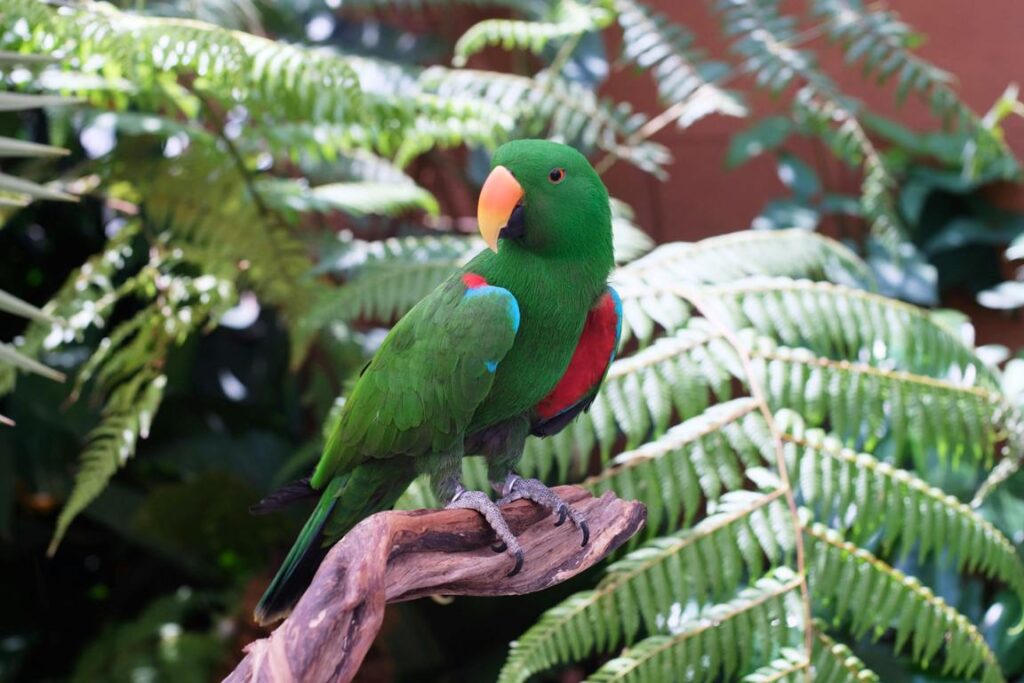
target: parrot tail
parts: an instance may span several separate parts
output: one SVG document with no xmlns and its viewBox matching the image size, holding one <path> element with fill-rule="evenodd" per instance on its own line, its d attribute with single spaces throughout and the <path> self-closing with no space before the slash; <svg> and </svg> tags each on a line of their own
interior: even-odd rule
<svg viewBox="0 0 1024 683">
<path fill-rule="evenodd" d="M 415 477 L 415 470 L 409 460 L 400 456 L 387 460 L 371 461 L 349 472 L 336 476 L 324 490 L 319 502 L 304 526 L 280 568 L 257 605 L 253 616 L 258 624 L 265 625 L 286 617 L 308 587 L 331 544 L 340 538 L 359 522 L 371 514 L 391 508 Z"/>
</svg>

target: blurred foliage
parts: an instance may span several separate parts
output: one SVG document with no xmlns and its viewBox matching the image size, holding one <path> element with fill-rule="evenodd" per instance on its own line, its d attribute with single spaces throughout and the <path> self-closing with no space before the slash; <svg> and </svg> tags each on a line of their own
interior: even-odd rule
<svg viewBox="0 0 1024 683">
<path fill-rule="evenodd" d="M 651 137 L 668 126 L 682 131 L 709 115 L 752 116 L 741 82 L 775 96 L 776 108 L 733 139 L 728 165 L 771 153 L 790 195 L 767 205 L 753 228 L 786 229 L 655 248 L 624 201 L 613 204 L 618 286 L 625 300 L 624 348 L 593 410 L 558 437 L 530 443 L 523 471 L 640 498 L 650 506 L 651 526 L 615 563 L 538 596 L 398 606 L 366 665 L 368 680 L 494 680 L 545 670 L 598 680 L 679 678 L 689 665 L 746 680 L 798 680 L 810 664 L 824 680 L 948 680 L 951 673 L 993 681 L 1023 674 L 1020 597 L 1024 486 L 1020 468 L 1024 362 L 1009 349 L 977 348 L 965 316 L 908 306 L 874 292 L 933 307 L 950 287 L 967 287 L 983 305 L 1014 310 L 1024 299 L 1005 263 L 1024 257 L 1021 219 L 992 200 L 993 183 L 1017 181 L 1019 165 L 1002 141 L 1001 121 L 1022 109 L 1012 88 L 982 117 L 961 102 L 949 76 L 914 53 L 921 38 L 888 9 L 854 0 L 813 0 L 798 10 L 773 0 L 715 0 L 728 54 L 711 57 L 694 33 L 637 0 L 447 2 L 236 0 L 50 4 L 8 0 L 0 7 L 0 263 L 0 312 L 0 331 L 0 411 L 18 423 L 0 430 L 0 526 L 5 616 L 0 622 L 0 680 L 210 680 L 228 671 L 241 645 L 259 635 L 247 619 L 305 510 L 273 519 L 248 517 L 247 506 L 275 486 L 306 473 L 318 455 L 322 426 L 391 323 L 481 246 L 465 219 L 495 146 L 515 136 L 545 136 L 575 144 L 603 171 L 621 160 L 664 179 L 671 158 Z M 863 88 L 891 84 L 898 99 L 919 98 L 935 116 L 937 131 L 915 132 L 871 111 L 818 66 L 829 48 L 863 69 Z M 650 77 L 664 111 L 653 117 L 598 92 L 614 68 Z M 860 186 L 853 195 L 836 190 L 794 144 L 802 137 L 850 168 Z M 803 622 L 795 539 L 807 545 L 814 627 Z M 791 516 L 775 448 L 783 451 L 801 513 Z M 858 252 L 800 232 L 830 225 Z M 26 370 L 72 377 L 69 388 L 28 373 L 16 380 L 10 362 Z M 403 504 L 433 503 L 417 483 Z M 623 35 L 621 55 L 607 54 L 606 37 Z M 466 477 L 480 482 L 478 462 L 467 460 Z M 808 653 L 800 630 L 814 632 Z"/>
</svg>

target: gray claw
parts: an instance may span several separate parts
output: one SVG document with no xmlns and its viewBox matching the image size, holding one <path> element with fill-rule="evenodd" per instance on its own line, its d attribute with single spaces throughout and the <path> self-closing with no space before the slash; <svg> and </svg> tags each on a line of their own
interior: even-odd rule
<svg viewBox="0 0 1024 683">
<path fill-rule="evenodd" d="M 515 565 L 513 569 L 507 574 L 508 578 L 514 576 L 519 573 L 523 565 L 524 561 L 524 556 L 522 550 L 517 550 L 514 554 L 515 561 Z"/>
<path fill-rule="evenodd" d="M 557 521 L 554 526 L 557 527 L 561 526 L 565 521 L 568 514 L 568 506 L 564 504 L 558 508 L 557 512 L 559 516 Z"/>
<path fill-rule="evenodd" d="M 550 510 L 559 516 L 554 526 L 561 526 L 568 517 L 580 530 L 583 536 L 582 546 L 586 546 L 589 541 L 590 535 L 589 528 L 582 516 L 541 482 L 535 479 L 525 479 L 513 474 L 509 476 L 504 487 L 505 494 L 499 504 L 522 498 L 532 501 Z"/>
</svg>

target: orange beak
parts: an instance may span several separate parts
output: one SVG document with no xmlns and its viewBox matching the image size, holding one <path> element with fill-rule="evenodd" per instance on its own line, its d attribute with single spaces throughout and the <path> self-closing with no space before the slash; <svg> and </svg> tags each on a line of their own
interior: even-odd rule
<svg viewBox="0 0 1024 683">
<path fill-rule="evenodd" d="M 481 235 L 491 250 L 498 253 L 498 240 L 501 230 L 506 226 L 513 211 L 524 195 L 523 189 L 509 170 L 499 165 L 493 169 L 482 187 L 478 203 L 478 227 Z"/>
</svg>

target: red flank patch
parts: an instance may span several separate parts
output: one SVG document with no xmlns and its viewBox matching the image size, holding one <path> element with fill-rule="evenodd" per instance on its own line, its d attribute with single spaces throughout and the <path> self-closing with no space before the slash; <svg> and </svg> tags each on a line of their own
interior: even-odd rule
<svg viewBox="0 0 1024 683">
<path fill-rule="evenodd" d="M 617 316 L 615 304 L 611 295 L 606 293 L 589 313 L 579 341 L 569 364 L 563 376 L 557 385 L 537 406 L 536 411 L 541 418 L 548 419 L 571 407 L 592 391 L 604 374 L 616 342 Z"/>
</svg>

